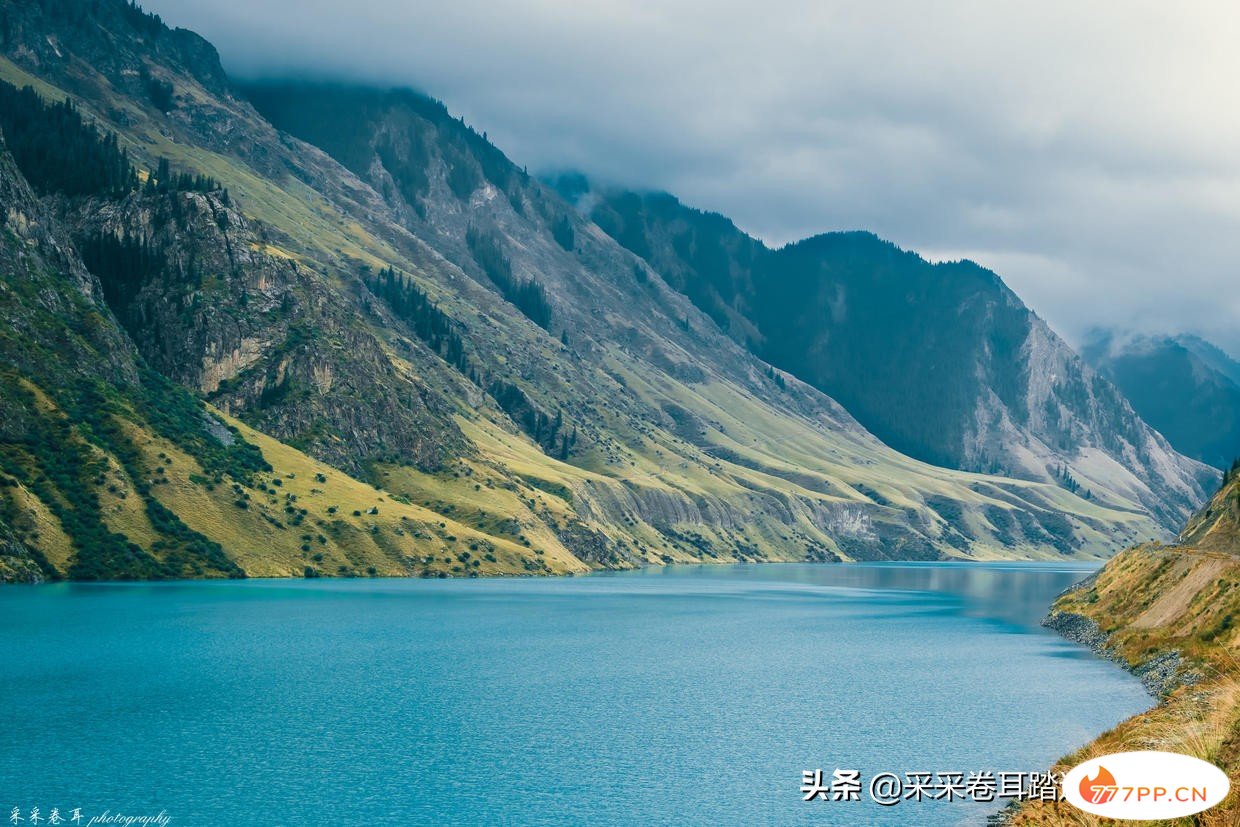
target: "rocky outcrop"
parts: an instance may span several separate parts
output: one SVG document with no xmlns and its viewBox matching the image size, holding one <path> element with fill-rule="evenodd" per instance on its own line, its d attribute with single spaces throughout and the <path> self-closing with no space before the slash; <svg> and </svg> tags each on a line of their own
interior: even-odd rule
<svg viewBox="0 0 1240 827">
<path fill-rule="evenodd" d="M 1163 698 L 1179 687 L 1194 684 L 1201 680 L 1201 673 L 1187 664 L 1180 652 L 1173 650 L 1161 652 L 1139 664 L 1133 665 L 1110 645 L 1110 636 L 1103 632 L 1094 620 L 1084 615 L 1072 612 L 1053 610 L 1042 622 L 1043 626 L 1052 630 L 1071 641 L 1087 647 L 1097 654 L 1122 666 L 1138 678 L 1149 693 L 1157 698 Z"/>
<path fill-rule="evenodd" d="M 370 300 L 355 283 L 340 287 L 279 245 L 282 239 L 262 222 L 247 217 L 227 192 L 136 192 L 119 201 L 90 200 L 61 207 L 83 250 L 141 244 L 153 262 L 136 280 L 126 281 L 126 273 L 114 273 L 103 283 L 112 308 L 150 365 L 202 394 L 216 406 L 351 473 L 363 473 L 368 463 L 380 458 L 435 470 L 449 457 L 465 454 L 467 445 L 449 416 L 449 405 L 435 391 L 395 365 L 384 344 L 366 324 Z"/>
<path fill-rule="evenodd" d="M 0 583 L 22 583 L 31 584 L 43 582 L 45 578 L 44 573 L 29 550 L 13 536 L 7 525 L 0 521 Z"/>
<path fill-rule="evenodd" d="M 148 369 L 106 305 L 103 285 L 85 266 L 55 212 L 38 199 L 0 139 L 0 262 L 0 433 L 0 535 L 3 577 L 28 581 L 34 577 L 71 575 L 85 579 L 196 576 L 238 576 L 242 573 L 217 544 L 189 528 L 155 499 L 150 490 L 163 482 L 164 471 L 146 467 L 130 435 L 136 433 L 180 447 L 203 468 L 256 469 L 262 462 L 242 440 L 223 450 L 206 425 L 208 414 L 196 399 Z M 143 549 L 108 523 L 131 493 L 117 487 L 121 482 L 135 494 L 132 514 L 150 538 Z M 44 552 L 54 546 L 61 557 L 53 564 Z M 103 496 L 113 499 L 113 509 L 104 508 Z"/>
</svg>

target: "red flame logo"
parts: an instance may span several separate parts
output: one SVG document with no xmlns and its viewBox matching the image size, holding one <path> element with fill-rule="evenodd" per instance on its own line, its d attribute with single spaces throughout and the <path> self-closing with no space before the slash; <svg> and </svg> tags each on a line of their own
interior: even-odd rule
<svg viewBox="0 0 1240 827">
<path fill-rule="evenodd" d="M 1097 777 L 1090 781 L 1088 775 L 1082 777 L 1079 787 L 1080 795 L 1088 802 L 1094 804 L 1101 804 L 1110 802 L 1115 796 L 1118 790 L 1115 778 L 1106 768 L 1099 765 Z"/>
</svg>

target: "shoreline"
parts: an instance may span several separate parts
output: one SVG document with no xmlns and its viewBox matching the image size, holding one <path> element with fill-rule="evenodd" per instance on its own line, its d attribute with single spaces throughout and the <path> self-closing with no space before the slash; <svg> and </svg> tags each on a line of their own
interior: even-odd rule
<svg viewBox="0 0 1240 827">
<path fill-rule="evenodd" d="M 537 580 L 610 575 L 641 571 L 669 570 L 674 568 L 809 565 L 828 567 L 848 566 L 863 567 L 903 566 L 912 567 L 950 566 L 963 568 L 974 567 L 981 568 L 1003 566 L 1055 568 L 1061 567 L 1080 572 L 1099 571 L 1106 562 L 1093 559 L 1068 559 L 1057 561 L 1038 559 L 989 559 L 985 560 L 951 558 L 940 560 L 838 560 L 834 561 L 794 560 L 726 561 L 708 560 L 697 562 L 649 563 L 625 568 L 600 568 L 582 572 L 497 572 L 468 576 L 445 572 L 441 576 L 386 574 L 348 576 L 324 575 L 317 577 L 266 575 L 235 577 L 172 578 L 166 579 L 80 579 L 0 580 L 0 589 L 8 587 L 32 587 L 64 584 L 87 585 L 127 585 L 265 582 L 334 581 L 400 581 L 445 580 L 449 581 L 522 579 Z"/>
<path fill-rule="evenodd" d="M 1080 613 L 1059 610 L 1054 607 L 1066 597 L 1090 589 L 1096 582 L 1101 568 L 1055 597 L 1040 625 L 1068 641 L 1085 647 L 1101 658 L 1114 663 L 1133 676 L 1138 678 L 1155 703 L 1145 714 L 1162 705 L 1172 690 L 1181 683 L 1178 671 L 1184 660 L 1178 651 L 1169 651 L 1158 655 L 1145 665 L 1135 666 L 1108 644 L 1110 638 L 1093 619 Z M 988 817 L 986 823 L 987 827 L 1010 827 L 1024 808 L 1023 802 L 1013 801 Z M 1105 732 L 1091 739 L 1091 744 L 1103 736 Z"/>
<path fill-rule="evenodd" d="M 1199 674 L 1188 669 L 1182 654 L 1176 650 L 1168 650 L 1157 655 L 1140 665 L 1134 665 L 1107 644 L 1111 636 L 1103 632 L 1095 621 L 1083 614 L 1055 610 L 1052 603 L 1052 608 L 1040 625 L 1056 632 L 1063 638 L 1086 647 L 1102 658 L 1115 663 L 1139 679 L 1150 695 L 1160 702 L 1178 687 L 1195 684 L 1202 678 Z"/>
<path fill-rule="evenodd" d="M 1240 823 L 1240 688 L 1240 661 L 1227 642 L 1240 600 L 1240 557 L 1190 546 L 1145 546 L 1127 549 L 1094 574 L 1058 595 L 1041 625 L 1115 663 L 1139 679 L 1155 702 L 1152 707 L 1127 719 L 1054 762 L 1053 770 L 1064 771 L 1087 759 L 1116 752 L 1154 750 L 1190 755 L 1217 765 L 1232 777 L 1232 792 L 1224 802 L 1194 817 L 1192 824 L 1213 827 Z M 1089 815 L 1064 802 L 1020 802 L 999 812 L 988 823 L 994 827 L 1039 827 L 1064 824 L 1101 826 L 1112 822 Z"/>
</svg>

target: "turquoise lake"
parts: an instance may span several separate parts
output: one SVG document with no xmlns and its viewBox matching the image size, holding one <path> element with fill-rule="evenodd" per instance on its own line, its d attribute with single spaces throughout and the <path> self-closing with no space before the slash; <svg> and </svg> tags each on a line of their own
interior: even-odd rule
<svg viewBox="0 0 1240 827">
<path fill-rule="evenodd" d="M 999 805 L 906 801 L 887 809 L 868 802 L 801 801 L 802 770 L 857 769 L 865 780 L 879 771 L 1036 771 L 1152 702 L 1134 677 L 1037 626 L 1056 594 L 1089 572 L 1084 566 L 1035 564 L 878 564 L 679 567 L 561 579 L 239 581 L 148 584 L 60 584 L 0 589 L 0 698 L 6 718 L 0 741 L 0 815 L 31 808 L 148 814 L 166 811 L 173 825 L 463 824 L 542 825 L 977 824 Z"/>
</svg>

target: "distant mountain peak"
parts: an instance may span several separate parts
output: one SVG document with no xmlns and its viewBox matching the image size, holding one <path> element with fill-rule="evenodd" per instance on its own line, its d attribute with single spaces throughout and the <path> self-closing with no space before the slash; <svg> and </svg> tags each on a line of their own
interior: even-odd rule
<svg viewBox="0 0 1240 827">
<path fill-rule="evenodd" d="M 1199 503 L 1212 472 L 1179 456 L 1136 415 L 1112 384 L 1097 376 L 994 272 L 971 261 L 933 263 L 868 231 L 827 232 L 773 250 L 727 223 L 707 220 L 699 210 L 659 203 L 647 195 L 599 187 L 590 216 L 624 246 L 644 259 L 718 324 L 760 356 L 836 398 L 870 430 L 898 450 L 932 463 L 975 471 L 995 471 L 1025 478 L 1057 480 L 1074 491 L 1121 490 L 1161 513 L 1164 526 L 1175 527 Z M 1101 454 L 1114 464 L 1106 471 L 1094 458 Z M 1167 478 L 1154 468 L 1176 468 Z"/>
<path fill-rule="evenodd" d="M 1193 334 L 1157 334 L 1099 329 L 1088 333 L 1081 348 L 1083 356 L 1126 394 L 1137 411 L 1181 452 L 1221 469 L 1229 467 L 1233 459 L 1240 455 L 1240 366 L 1223 351 L 1201 337 Z"/>
</svg>

